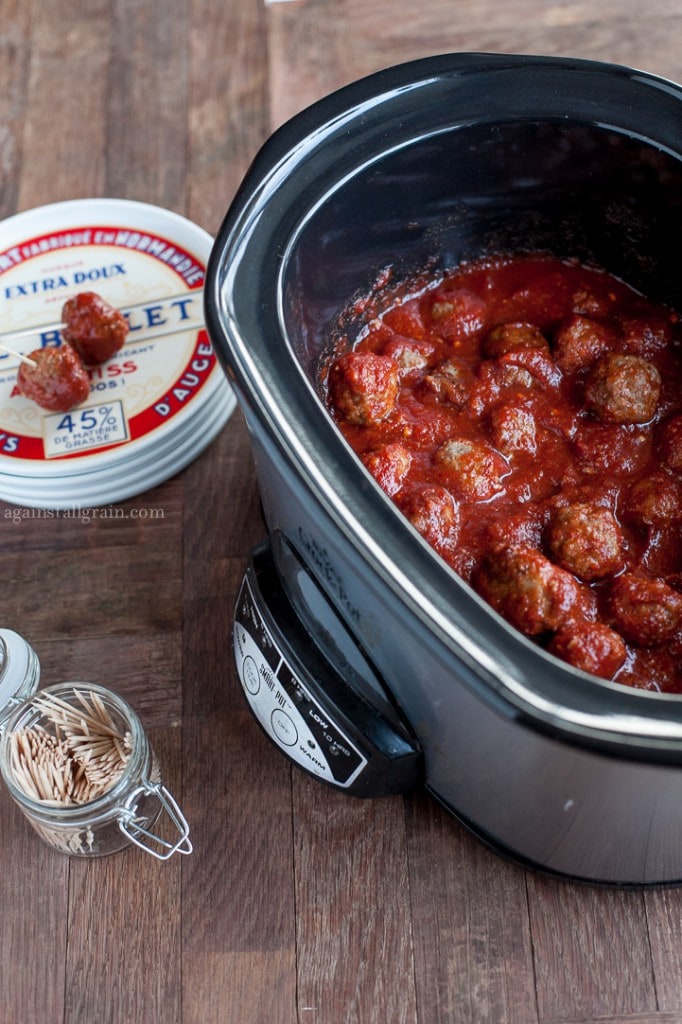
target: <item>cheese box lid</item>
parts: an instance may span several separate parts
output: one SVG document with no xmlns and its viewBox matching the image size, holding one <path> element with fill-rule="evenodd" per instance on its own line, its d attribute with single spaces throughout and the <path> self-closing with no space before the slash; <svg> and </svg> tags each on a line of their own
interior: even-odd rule
<svg viewBox="0 0 682 1024">
<path fill-rule="evenodd" d="M 0 342 L 20 354 L 61 342 L 60 321 L 64 301 L 81 291 L 93 291 L 127 315 L 131 329 L 121 350 L 103 364 L 89 369 L 90 397 L 68 413 L 47 412 L 17 392 L 18 358 L 0 351 L 0 498 L 13 502 L 64 508 L 73 495 L 85 492 L 95 505 L 100 481 L 102 485 L 102 503 L 129 497 L 135 479 L 138 494 L 180 471 L 212 441 L 236 407 L 236 399 L 217 361 L 203 323 L 203 282 L 213 239 L 203 229 L 175 213 L 142 203 L 115 199 L 86 199 L 43 206 L 11 217 L 0 225 Z"/>
</svg>

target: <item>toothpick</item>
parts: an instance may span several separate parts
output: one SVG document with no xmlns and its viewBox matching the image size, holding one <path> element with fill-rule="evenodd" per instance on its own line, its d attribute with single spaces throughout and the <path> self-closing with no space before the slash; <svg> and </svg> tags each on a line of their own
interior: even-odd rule
<svg viewBox="0 0 682 1024">
<path fill-rule="evenodd" d="M 0 344 L 0 350 L 15 357 L 35 370 L 37 367 L 37 363 L 32 359 L 27 356 L 23 355 L 4 345 Z"/>
</svg>

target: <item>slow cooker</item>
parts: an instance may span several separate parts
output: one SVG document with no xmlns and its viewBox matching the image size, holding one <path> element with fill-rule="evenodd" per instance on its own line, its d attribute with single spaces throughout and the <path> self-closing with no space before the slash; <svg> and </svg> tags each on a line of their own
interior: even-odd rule
<svg viewBox="0 0 682 1024">
<path fill-rule="evenodd" d="M 209 334 L 240 401 L 250 434 L 265 521 L 264 541 L 252 552 L 235 608 L 231 640 L 244 695 L 264 730 L 281 751 L 316 778 L 354 796 L 391 795 L 421 784 L 486 843 L 526 865 L 585 881 L 639 885 L 682 881 L 682 698 L 597 680 L 553 658 L 507 625 L 428 546 L 364 469 L 326 411 L 320 388 L 320 362 L 355 296 L 366 295 L 385 268 L 395 280 L 419 267 L 447 268 L 490 253 L 525 250 L 596 263 L 655 300 L 682 308 L 679 249 L 682 232 L 682 89 L 669 81 L 625 67 L 574 59 L 467 53 L 432 57 L 380 71 L 321 100 L 278 130 L 258 153 L 216 237 L 206 277 L 205 310 Z"/>
</svg>

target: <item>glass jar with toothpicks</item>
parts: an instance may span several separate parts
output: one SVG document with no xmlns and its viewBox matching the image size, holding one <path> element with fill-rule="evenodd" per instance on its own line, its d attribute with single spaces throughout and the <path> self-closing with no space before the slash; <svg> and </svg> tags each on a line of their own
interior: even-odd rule
<svg viewBox="0 0 682 1024">
<path fill-rule="evenodd" d="M 175 799 L 161 781 L 158 761 L 136 713 L 121 696 L 96 684 L 81 682 L 62 683 L 38 690 L 39 669 L 37 657 L 25 640 L 11 631 L 0 629 L 0 772 L 9 792 L 43 840 L 60 853 L 84 857 L 109 855 L 133 843 L 163 861 L 175 853 L 191 853 L 188 825 Z"/>
</svg>

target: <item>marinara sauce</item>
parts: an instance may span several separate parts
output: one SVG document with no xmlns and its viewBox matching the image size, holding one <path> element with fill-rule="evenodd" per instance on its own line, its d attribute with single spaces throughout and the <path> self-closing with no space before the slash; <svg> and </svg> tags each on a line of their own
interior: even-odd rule
<svg viewBox="0 0 682 1024">
<path fill-rule="evenodd" d="M 332 361 L 325 380 L 328 405 L 344 436 L 388 495 L 436 551 L 510 623 L 563 660 L 594 675 L 644 689 L 682 693 L 682 344 L 678 314 L 652 303 L 606 272 L 549 258 L 513 257 L 465 265 L 415 289 L 394 289 L 387 304 L 362 331 L 355 345 Z"/>
</svg>

